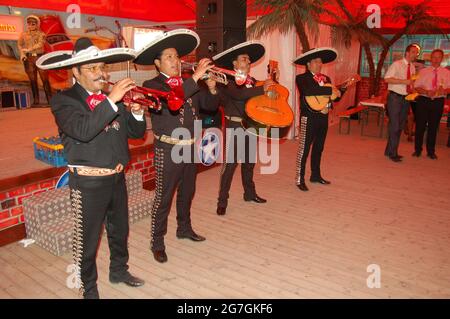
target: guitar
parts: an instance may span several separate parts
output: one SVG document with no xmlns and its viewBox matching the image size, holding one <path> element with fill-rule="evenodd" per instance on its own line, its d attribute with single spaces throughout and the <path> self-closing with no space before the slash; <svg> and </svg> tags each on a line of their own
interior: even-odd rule
<svg viewBox="0 0 450 319">
<path fill-rule="evenodd" d="M 333 101 L 337 98 L 336 94 L 332 93 L 331 95 L 311 96 L 306 96 L 304 97 L 307 104 L 312 111 L 319 112 L 323 111 L 331 101 Z M 360 75 L 356 74 L 345 81 L 341 84 L 335 87 L 343 94 L 345 89 L 356 83 L 361 80 Z M 331 83 L 327 83 L 323 86 L 334 87 Z"/>
<path fill-rule="evenodd" d="M 245 111 L 248 118 L 243 124 L 244 128 L 254 127 L 258 131 L 264 127 L 266 132 L 270 132 L 270 127 L 283 128 L 289 127 L 293 121 L 294 116 L 292 110 L 287 101 L 289 94 L 289 90 L 285 87 L 279 84 L 275 84 L 263 95 L 257 96 L 249 99 L 246 104 Z M 269 60 L 268 71 L 269 77 L 276 82 L 276 72 L 278 65 L 277 61 Z M 255 86 L 261 86 L 265 82 L 258 82 Z"/>
</svg>

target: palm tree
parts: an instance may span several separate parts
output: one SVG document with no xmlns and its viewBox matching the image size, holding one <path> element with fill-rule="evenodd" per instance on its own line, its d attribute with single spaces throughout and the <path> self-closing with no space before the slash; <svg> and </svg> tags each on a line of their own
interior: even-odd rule
<svg viewBox="0 0 450 319">
<path fill-rule="evenodd" d="M 382 19 L 389 19 L 402 22 L 402 27 L 389 39 L 382 36 L 377 29 L 370 29 L 366 23 L 368 15 L 364 6 L 357 8 L 355 13 L 351 13 L 347 4 L 351 0 L 254 0 L 253 7 L 264 14 L 246 29 L 250 38 L 258 38 L 277 29 L 284 34 L 294 27 L 301 43 L 304 52 L 310 49 L 309 41 L 306 29 L 315 40 L 317 38 L 320 23 L 332 26 L 333 43 L 342 42 L 349 46 L 353 38 L 358 40 L 366 55 L 369 66 L 369 74 L 370 80 L 369 95 L 375 95 L 379 93 L 383 65 L 391 46 L 404 35 L 414 33 L 419 30 L 428 33 L 444 33 L 439 26 L 443 25 L 450 26 L 450 19 L 433 16 L 428 13 L 432 11 L 428 0 L 416 5 L 397 3 L 391 11 L 382 15 Z M 371 48 L 374 44 L 383 48 L 376 66 Z"/>
<path fill-rule="evenodd" d="M 335 35 L 336 39 L 344 39 L 346 43 L 353 37 L 356 37 L 360 43 L 366 55 L 369 66 L 369 95 L 378 95 L 380 88 L 382 67 L 392 45 L 404 35 L 411 34 L 421 31 L 425 33 L 440 33 L 446 35 L 440 27 L 440 25 L 450 25 L 450 18 L 442 18 L 430 15 L 431 9 L 426 0 L 417 5 L 413 5 L 402 3 L 397 3 L 391 11 L 382 15 L 382 19 L 392 19 L 392 21 L 400 21 L 402 25 L 390 39 L 384 37 L 375 29 L 371 29 L 366 25 L 367 14 L 364 8 L 359 8 L 355 14 L 350 13 L 343 0 L 335 0 L 339 8 L 344 14 L 346 20 L 341 19 L 332 25 L 335 30 Z M 382 50 L 376 66 L 374 58 L 371 49 L 372 45 L 382 46 Z"/>
<path fill-rule="evenodd" d="M 280 33 L 285 34 L 294 28 L 298 36 L 304 52 L 310 50 L 310 45 L 306 29 L 313 38 L 317 39 L 319 28 L 318 23 L 320 15 L 323 11 L 322 7 L 326 0 L 255 0 L 252 4 L 256 10 L 264 14 L 247 28 L 247 32 L 250 38 L 258 38 L 277 29 Z"/>
</svg>

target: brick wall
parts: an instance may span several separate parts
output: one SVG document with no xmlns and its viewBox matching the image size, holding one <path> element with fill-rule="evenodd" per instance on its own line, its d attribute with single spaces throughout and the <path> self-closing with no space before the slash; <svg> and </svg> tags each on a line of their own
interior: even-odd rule
<svg viewBox="0 0 450 319">
<path fill-rule="evenodd" d="M 17 185 L 9 189 L 0 191 L 0 232 L 5 229 L 24 223 L 23 207 L 22 204 L 23 199 L 55 188 L 59 175 L 58 176 L 37 181 L 22 185 Z M 143 183 L 147 182 L 153 179 L 155 175 L 153 164 L 153 147 L 145 146 L 140 148 L 131 150 L 131 157 L 130 162 L 126 169 L 127 170 L 133 169 L 141 171 L 143 178 Z"/>
<path fill-rule="evenodd" d="M 363 77 L 359 83 L 358 83 L 356 95 L 358 101 L 369 98 L 369 78 L 367 77 Z M 380 94 L 378 95 L 382 95 L 386 93 L 387 89 L 387 82 L 386 84 L 382 78 L 381 83 Z"/>
</svg>

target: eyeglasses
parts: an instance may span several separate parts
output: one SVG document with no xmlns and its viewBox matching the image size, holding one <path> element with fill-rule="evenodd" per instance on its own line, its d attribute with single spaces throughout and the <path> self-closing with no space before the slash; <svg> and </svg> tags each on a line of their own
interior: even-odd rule
<svg viewBox="0 0 450 319">
<path fill-rule="evenodd" d="M 107 72 L 108 70 L 108 66 L 106 65 L 94 65 L 96 66 L 91 66 L 85 67 L 87 66 L 80 67 L 83 69 L 89 70 L 92 73 L 97 73 L 98 71 L 103 72 Z"/>
</svg>

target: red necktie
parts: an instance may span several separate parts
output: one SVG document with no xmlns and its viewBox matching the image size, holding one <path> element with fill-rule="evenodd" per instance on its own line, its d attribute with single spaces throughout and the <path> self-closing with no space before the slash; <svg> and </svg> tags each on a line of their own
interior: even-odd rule
<svg viewBox="0 0 450 319">
<path fill-rule="evenodd" d="M 181 76 L 174 76 L 167 79 L 166 82 L 172 89 L 178 87 L 180 87 L 182 85 L 183 81 Z"/>
<path fill-rule="evenodd" d="M 101 93 L 99 94 L 93 94 L 89 96 L 86 100 L 87 103 L 92 111 L 94 111 L 95 107 L 100 103 L 108 97 L 105 94 Z"/>
<path fill-rule="evenodd" d="M 408 63 L 407 72 L 407 80 L 411 79 L 411 65 L 412 64 Z M 412 87 L 411 85 L 407 85 L 407 93 L 409 94 L 413 92 Z"/>
<path fill-rule="evenodd" d="M 437 88 L 438 79 L 437 78 L 437 70 L 436 67 L 433 71 L 432 87 L 433 90 L 436 90 Z"/>
</svg>

